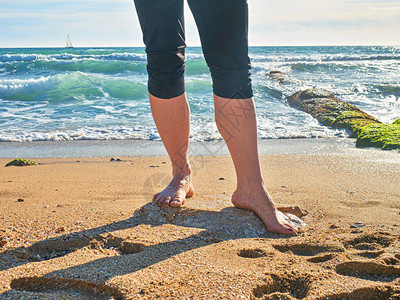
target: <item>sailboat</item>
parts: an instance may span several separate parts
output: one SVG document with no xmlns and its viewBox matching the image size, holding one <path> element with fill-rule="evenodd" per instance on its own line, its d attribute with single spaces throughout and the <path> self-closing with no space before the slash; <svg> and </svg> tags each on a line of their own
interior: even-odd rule
<svg viewBox="0 0 400 300">
<path fill-rule="evenodd" d="M 68 34 L 65 48 L 73 48 L 72 42 L 71 42 L 69 34 Z"/>
</svg>

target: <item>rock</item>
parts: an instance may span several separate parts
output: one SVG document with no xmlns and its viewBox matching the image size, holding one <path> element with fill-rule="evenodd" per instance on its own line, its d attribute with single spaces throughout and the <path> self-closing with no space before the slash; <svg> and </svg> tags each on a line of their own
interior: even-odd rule
<svg viewBox="0 0 400 300">
<path fill-rule="evenodd" d="M 361 228 L 365 226 L 362 222 L 357 222 L 355 223 L 350 225 L 350 228 Z"/>
<path fill-rule="evenodd" d="M 335 229 L 339 228 L 339 226 L 334 224 L 332 224 L 332 226 L 331 224 L 329 228 L 331 229 Z"/>
<path fill-rule="evenodd" d="M 312 99 L 317 98 L 334 98 L 334 97 L 333 93 L 329 91 L 324 89 L 315 88 L 313 89 L 309 89 L 302 91 L 304 92 L 298 92 L 301 93 L 301 98 L 304 100 Z"/>
<path fill-rule="evenodd" d="M 121 162 L 123 161 L 119 158 L 116 159 L 112 158 L 111 157 L 110 162 Z"/>
<path fill-rule="evenodd" d="M 307 224 L 298 217 L 290 213 L 286 213 L 286 221 L 288 221 L 290 223 L 296 225 L 294 226 L 298 228 L 301 227 L 305 227 L 306 225 Z"/>
<path fill-rule="evenodd" d="M 134 214 L 135 218 L 142 218 L 144 222 L 160 225 L 167 222 L 180 226 L 205 229 L 212 232 L 222 233 L 239 238 L 252 238 L 265 236 L 269 234 L 260 218 L 250 211 L 231 207 L 226 207 L 226 201 L 222 201 L 216 204 L 206 203 L 207 208 L 203 209 L 199 203 L 194 204 L 192 203 L 189 205 L 196 205 L 196 208 L 189 208 L 186 206 L 179 208 L 162 208 L 154 203 L 149 203 L 137 210 Z M 287 214 L 287 220 L 297 227 L 305 226 L 305 223 L 294 215 Z M 215 209 L 215 206 L 219 206 L 219 210 L 208 210 L 208 208 Z"/>
<path fill-rule="evenodd" d="M 19 158 L 9 162 L 5 165 L 6 167 L 11 166 L 25 166 L 34 165 L 38 165 L 38 163 L 37 162 L 25 159 L 24 159 Z"/>
<path fill-rule="evenodd" d="M 24 202 L 24 199 L 20 198 L 16 200 L 18 201 L 16 202 Z"/>
<path fill-rule="evenodd" d="M 297 108 L 310 114 L 324 125 L 329 126 L 348 129 L 352 132 L 352 136 L 357 138 L 356 147 L 379 147 L 384 150 L 396 149 L 400 149 L 400 119 L 396 120 L 393 124 L 383 124 L 375 118 L 359 109 L 355 106 L 335 98 L 331 92 L 323 89 L 310 89 L 298 92 L 288 97 L 287 100 L 290 106 Z"/>
<path fill-rule="evenodd" d="M 275 80 L 276 80 L 281 84 L 283 84 L 290 81 L 290 76 L 280 71 L 269 71 L 271 72 L 267 73 L 268 78 Z"/>
<path fill-rule="evenodd" d="M 7 239 L 4 237 L 0 237 L 0 247 L 2 247 L 8 243 Z"/>
<path fill-rule="evenodd" d="M 58 228 L 57 228 L 56 232 L 65 232 L 65 227 L 60 227 Z"/>
<path fill-rule="evenodd" d="M 296 216 L 296 217 L 300 218 L 307 215 L 309 211 L 301 209 L 299 206 L 280 206 L 276 208 L 278 209 L 278 210 L 286 214 L 289 213 Z"/>
<path fill-rule="evenodd" d="M 220 180 L 224 180 L 226 179 L 222 177 L 220 178 L 218 179 Z"/>
<path fill-rule="evenodd" d="M 358 137 L 356 143 L 356 147 L 379 147 L 383 150 L 400 149 L 400 124 L 371 124 L 363 127 L 359 130 Z"/>
<path fill-rule="evenodd" d="M 338 99 L 329 91 L 322 89 L 309 89 L 307 90 L 298 92 L 287 98 L 287 100 L 290 106 L 297 108 L 310 114 L 324 125 L 339 128 L 344 128 L 350 130 L 355 138 L 361 127 L 370 124 L 377 124 L 382 123 L 368 114 L 362 111 L 355 106 Z"/>
</svg>

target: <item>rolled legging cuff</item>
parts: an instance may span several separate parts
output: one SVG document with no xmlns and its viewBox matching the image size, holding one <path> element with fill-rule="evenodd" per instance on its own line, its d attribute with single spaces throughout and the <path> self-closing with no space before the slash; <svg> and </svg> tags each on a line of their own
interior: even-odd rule
<svg viewBox="0 0 400 300">
<path fill-rule="evenodd" d="M 251 81 L 250 74 L 250 70 L 246 68 L 247 69 L 233 70 L 225 69 L 215 66 L 210 66 L 209 65 L 213 81 L 213 90 L 214 94 L 218 96 L 223 98 L 234 99 L 245 99 L 252 98 L 253 94 Z"/>
<path fill-rule="evenodd" d="M 149 93 L 154 96 L 158 98 L 165 99 L 169 99 L 177 97 L 181 95 L 185 92 L 184 77 L 185 76 L 181 76 L 178 80 L 168 81 L 161 81 L 151 75 L 151 72 L 149 72 L 148 89 Z"/>
<path fill-rule="evenodd" d="M 147 69 L 149 78 L 148 81 L 148 87 L 149 93 L 159 98 L 168 99 L 182 95 L 185 90 L 184 79 L 185 61 L 184 63 L 185 47 L 179 47 L 179 49 L 173 50 L 147 51 Z"/>
</svg>

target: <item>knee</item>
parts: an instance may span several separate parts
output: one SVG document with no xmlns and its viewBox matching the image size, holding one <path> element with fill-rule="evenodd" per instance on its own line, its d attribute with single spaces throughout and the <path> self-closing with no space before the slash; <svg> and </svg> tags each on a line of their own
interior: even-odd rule
<svg viewBox="0 0 400 300">
<path fill-rule="evenodd" d="M 185 53 L 185 47 L 181 47 L 174 50 L 147 51 L 147 69 L 149 78 L 148 83 L 148 89 L 151 94 L 159 98 L 167 99 L 176 97 L 183 94 L 185 89 L 184 85 Z"/>
<path fill-rule="evenodd" d="M 232 69 L 224 68 L 217 66 L 213 65 L 209 65 L 212 77 L 213 83 L 213 90 L 216 95 L 220 97 L 232 99 L 245 99 L 252 98 L 253 94 L 251 81 L 250 74 L 250 65 L 242 69 Z"/>
</svg>

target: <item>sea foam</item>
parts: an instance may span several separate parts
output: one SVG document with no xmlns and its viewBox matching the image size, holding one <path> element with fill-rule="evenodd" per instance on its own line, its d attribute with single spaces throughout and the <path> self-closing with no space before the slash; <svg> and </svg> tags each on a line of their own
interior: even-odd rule
<svg viewBox="0 0 400 300">
<path fill-rule="evenodd" d="M 41 141 L 129 139 L 160 140 L 149 107 L 147 86 L 146 57 L 144 48 L 60 48 L 42 49 L 0 49 L 0 141 Z M 344 47 L 250 47 L 249 52 L 252 67 L 251 72 L 258 120 L 259 138 L 266 139 L 318 137 L 349 137 L 349 132 L 323 126 L 311 117 L 288 106 L 286 102 L 286 97 L 300 90 L 316 87 L 331 90 L 338 98 L 355 105 L 384 122 L 392 122 L 400 116 L 400 47 Z M 186 51 L 186 89 L 191 111 L 191 140 L 196 141 L 222 140 L 213 119 L 214 109 L 211 77 L 201 49 L 188 47 Z M 284 72 L 286 80 L 282 82 L 267 77 L 270 71 Z"/>
</svg>

